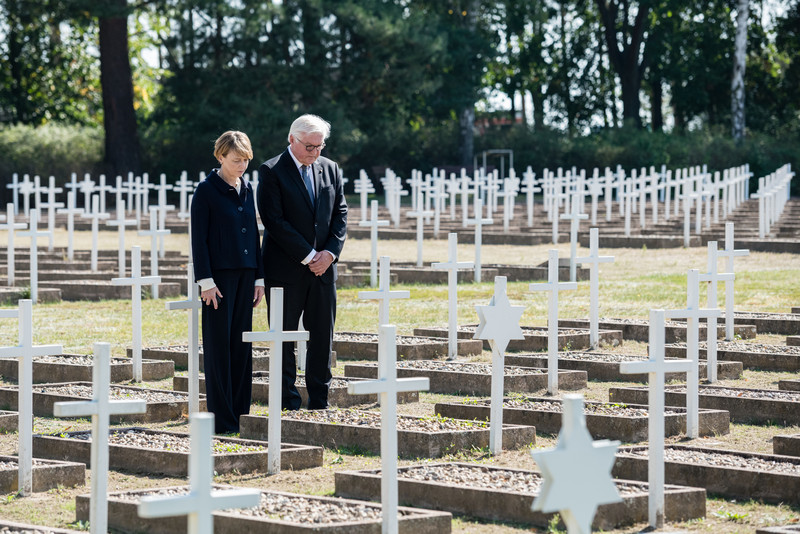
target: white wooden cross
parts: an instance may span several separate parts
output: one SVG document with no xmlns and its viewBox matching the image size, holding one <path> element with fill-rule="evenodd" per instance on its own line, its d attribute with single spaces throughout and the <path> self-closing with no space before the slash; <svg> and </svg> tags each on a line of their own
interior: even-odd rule
<svg viewBox="0 0 800 534">
<path fill-rule="evenodd" d="M 164 236 L 170 233 L 166 228 L 166 220 L 167 212 L 175 210 L 175 206 L 167 204 L 167 190 L 171 190 L 173 186 L 166 183 L 166 175 L 162 173 L 160 176 L 160 185 L 153 186 L 158 192 L 158 202 L 156 206 L 152 206 L 148 208 L 150 211 L 155 210 L 158 212 L 158 227 L 162 233 L 158 235 L 159 251 L 159 255 L 163 260 L 166 254 Z"/>
<path fill-rule="evenodd" d="M 475 218 L 466 220 L 467 224 L 475 225 L 474 239 L 475 247 L 474 276 L 475 282 L 481 282 L 482 265 L 481 260 L 482 234 L 482 225 L 493 224 L 493 219 L 489 217 L 483 217 L 483 205 L 481 199 L 476 196 L 475 201 Z"/>
<path fill-rule="evenodd" d="M 148 496 L 141 499 L 138 508 L 138 516 L 146 518 L 152 518 L 182 515 L 188 516 L 186 533 L 191 534 L 214 534 L 213 515 L 214 510 L 257 507 L 260 503 L 261 491 L 256 489 L 213 490 L 214 464 L 212 441 L 214 422 L 214 415 L 210 413 L 195 413 L 190 415 L 190 433 L 191 447 L 189 459 L 189 494 L 163 497 L 159 496 Z"/>
<path fill-rule="evenodd" d="M 154 277 L 158 277 L 158 256 L 159 258 L 158 241 L 159 237 L 170 234 L 171 230 L 159 229 L 157 219 L 157 210 L 151 206 L 150 215 L 150 230 L 147 231 L 139 230 L 137 235 L 144 236 L 148 236 L 151 238 L 150 257 L 150 274 Z M 151 294 L 153 298 L 159 298 L 158 283 L 154 283 L 151 287 Z"/>
<path fill-rule="evenodd" d="M 412 218 L 416 218 L 417 264 L 416 262 L 417 267 L 423 267 L 423 251 L 424 229 L 424 224 L 425 218 L 433 214 L 431 210 L 424 209 L 424 194 L 420 188 L 417 198 L 417 205 L 416 209 L 407 211 L 406 215 Z"/>
<path fill-rule="evenodd" d="M 161 278 L 157 276 L 141 276 L 141 248 L 133 245 L 132 249 L 131 278 L 111 278 L 112 285 L 127 285 L 131 286 L 132 305 L 132 359 L 134 380 L 138 382 L 142 382 L 142 324 L 141 291 L 142 286 L 154 283 L 160 283 Z"/>
<path fill-rule="evenodd" d="M 284 288 L 272 287 L 270 291 L 269 310 L 269 322 L 270 330 L 265 332 L 243 332 L 243 342 L 270 342 L 269 379 L 268 456 L 268 473 L 273 475 L 281 471 L 281 438 L 282 358 L 284 342 L 306 341 L 310 338 L 308 331 L 283 331 Z"/>
<path fill-rule="evenodd" d="M 687 309 L 665 310 L 665 317 L 669 319 L 686 319 L 686 359 L 692 362 L 691 370 L 687 373 L 686 396 L 687 420 L 687 437 L 694 439 L 699 436 L 699 321 L 704 318 L 719 317 L 720 309 L 700 309 L 699 304 L 699 270 L 693 269 L 687 272 Z M 707 337 L 716 336 L 716 332 L 713 333 L 707 329 Z"/>
<path fill-rule="evenodd" d="M 379 202 L 376 200 L 371 200 L 371 216 L 369 221 L 360 221 L 358 226 L 370 228 L 371 253 L 370 260 L 370 287 L 376 287 L 378 282 L 377 277 L 377 259 L 378 227 L 389 226 L 390 222 L 385 220 L 378 220 L 378 206 Z"/>
<path fill-rule="evenodd" d="M 579 213 L 580 206 L 579 195 L 575 194 L 572 198 L 570 214 L 562 214 L 559 218 L 571 221 L 570 222 L 570 282 L 576 282 L 576 263 L 578 236 L 580 221 L 588 219 L 588 215 L 583 213 Z"/>
<path fill-rule="evenodd" d="M 47 208 L 48 247 L 48 251 L 52 252 L 54 248 L 55 218 L 56 209 L 65 207 L 63 202 L 56 202 L 56 194 L 64 191 L 63 188 L 57 188 L 55 185 L 55 177 L 50 175 L 48 187 L 45 189 L 47 193 L 47 202 L 41 204 L 41 207 Z"/>
<path fill-rule="evenodd" d="M 524 174 L 521 191 L 526 194 L 527 225 L 529 227 L 533 226 L 535 193 L 540 192 L 542 189 L 535 184 L 535 173 L 529 168 Z"/>
<path fill-rule="evenodd" d="M 109 449 L 108 444 L 110 416 L 115 415 L 139 414 L 146 412 L 146 402 L 140 399 L 124 400 L 110 400 L 110 343 L 94 343 L 94 352 L 92 400 L 84 401 L 58 402 L 54 404 L 54 416 L 59 417 L 79 417 L 92 416 L 92 435 L 90 461 L 92 471 L 91 490 L 90 528 L 92 533 L 106 533 L 108 521 L 107 499 L 109 458 Z"/>
<path fill-rule="evenodd" d="M 7 220 L 5 224 L 0 225 L 0 230 L 8 230 L 7 239 L 7 285 L 13 287 L 15 283 L 15 248 L 14 241 L 15 231 L 28 228 L 25 223 L 15 223 L 15 212 L 13 203 L 7 203 Z"/>
<path fill-rule="evenodd" d="M 447 262 L 439 262 L 431 264 L 433 269 L 444 270 L 448 270 L 448 359 L 455 359 L 457 355 L 457 271 L 460 269 L 468 269 L 474 266 L 473 262 L 457 262 L 457 233 L 449 233 L 448 238 L 448 246 L 449 254 Z"/>
<path fill-rule="evenodd" d="M 74 248 L 73 244 L 74 232 L 74 219 L 75 215 L 81 216 L 85 211 L 81 208 L 76 208 L 75 195 L 75 191 L 71 191 L 66 195 L 68 196 L 67 207 L 63 208 L 57 210 L 58 214 L 67 214 L 67 232 L 68 236 L 67 257 L 69 262 L 72 262 L 74 258 Z"/>
<path fill-rule="evenodd" d="M 438 239 L 440 231 L 441 216 L 442 208 L 442 202 L 447 198 L 447 194 L 444 191 L 444 181 L 439 179 L 434 179 L 432 182 L 429 197 L 433 201 L 434 223 L 433 233 L 434 231 L 434 237 Z"/>
<path fill-rule="evenodd" d="M 12 203 L 13 209 L 15 215 L 19 213 L 18 194 L 20 187 L 20 185 L 17 173 L 13 173 L 12 178 L 12 183 L 6 185 L 6 189 L 11 189 Z"/>
<path fill-rule="evenodd" d="M 86 219 L 91 219 L 92 240 L 91 259 L 91 272 L 98 272 L 98 234 L 99 220 L 103 219 L 104 220 L 110 218 L 109 214 L 99 212 L 99 197 L 93 196 L 91 204 L 91 210 L 88 210 L 79 217 Z"/>
<path fill-rule="evenodd" d="M 353 382 L 348 385 L 348 393 L 357 395 L 370 394 L 379 394 L 381 410 L 381 476 L 382 530 L 383 534 L 398 534 L 398 507 L 397 462 L 398 453 L 397 438 L 397 394 L 401 392 L 414 391 L 427 391 L 429 387 L 429 378 L 397 378 L 396 363 L 396 325 L 381 325 L 379 331 L 378 379 Z"/>
<path fill-rule="evenodd" d="M 188 179 L 188 174 L 186 171 L 182 171 L 180 178 L 173 187 L 173 190 L 179 192 L 179 211 L 177 217 L 182 220 L 190 218 L 190 213 L 188 209 L 189 203 L 187 202 L 188 194 L 193 192 L 195 187 L 192 181 Z M 253 190 L 257 190 L 257 178 L 255 178 L 257 171 L 254 173 L 253 186 Z"/>
<path fill-rule="evenodd" d="M 100 174 L 98 178 L 99 183 L 95 190 L 97 191 L 100 199 L 100 213 L 107 213 L 106 204 L 106 193 L 114 191 L 114 187 L 106 184 L 106 177 L 104 174 Z"/>
<path fill-rule="evenodd" d="M 195 281 L 194 276 L 193 263 L 189 263 L 187 267 L 187 299 L 183 301 L 172 301 L 166 303 L 166 310 L 188 310 L 188 382 L 189 414 L 199 412 L 199 313 L 202 308 L 202 302 L 199 297 L 198 285 Z"/>
<path fill-rule="evenodd" d="M 89 206 L 92 205 L 91 201 L 95 187 L 95 182 L 91 178 L 89 173 L 85 173 L 84 180 L 79 183 L 79 190 L 83 193 L 84 197 L 84 206 L 87 211 Z M 99 211 L 99 203 L 98 205 L 98 213 Z"/>
<path fill-rule="evenodd" d="M 717 254 L 718 257 L 727 257 L 727 272 L 731 273 L 735 275 L 734 266 L 734 258 L 738 256 L 745 256 L 749 255 L 749 249 L 735 249 L 734 240 L 734 222 L 727 222 L 725 225 L 725 249 Z M 726 292 L 725 303 L 725 324 L 726 328 L 725 341 L 732 341 L 734 338 L 734 280 L 726 281 L 725 288 Z"/>
<path fill-rule="evenodd" d="M 513 184 L 516 181 L 506 177 L 503 181 L 503 189 L 495 194 L 495 198 L 502 197 L 503 199 L 503 233 L 509 233 L 510 220 L 513 218 L 513 212 L 515 204 L 515 200 L 517 193 Z"/>
<path fill-rule="evenodd" d="M 34 183 L 32 183 L 28 174 L 23 174 L 23 181 L 19 185 L 19 194 L 21 194 L 23 198 L 23 208 L 22 213 L 27 217 L 29 213 L 30 207 L 30 196 L 34 190 Z"/>
<path fill-rule="evenodd" d="M 125 226 L 135 226 L 137 221 L 130 219 L 125 219 L 125 205 L 123 199 L 121 206 L 119 204 L 116 209 L 117 219 L 108 221 L 105 223 L 110 226 L 116 226 L 118 230 L 118 267 L 119 277 L 124 277 L 126 274 L 126 259 L 125 236 Z"/>
<path fill-rule="evenodd" d="M 34 422 L 33 415 L 33 358 L 38 356 L 55 355 L 63 354 L 62 345 L 33 345 L 33 333 L 32 300 L 25 299 L 18 302 L 19 308 L 16 312 L 18 318 L 19 330 L 18 336 L 19 342 L 18 346 L 0 348 L 0 358 L 16 358 L 18 362 L 18 434 L 19 438 L 18 449 L 18 491 L 25 496 L 32 494 L 32 435 Z M 7 313 L 5 317 L 12 317 L 13 313 Z"/>
<path fill-rule="evenodd" d="M 546 513 L 559 511 L 567 528 L 569 534 L 590 534 L 592 521 L 599 505 L 621 501 L 612 477 L 611 471 L 620 442 L 607 440 L 593 441 L 586 426 L 582 395 L 568 394 L 563 397 L 562 425 L 556 448 L 530 453 L 542 471 L 543 483 L 538 496 L 532 504 L 532 510 Z"/>
<path fill-rule="evenodd" d="M 371 181 L 364 170 L 362 168 L 359 173 L 359 177 L 354 182 L 355 193 L 360 194 L 360 211 L 361 217 L 360 222 L 364 222 L 367 221 L 367 205 L 368 195 L 375 192 L 375 189 Z"/>
<path fill-rule="evenodd" d="M 649 329 L 648 360 L 633 362 L 621 362 L 620 367 L 621 374 L 635 374 L 647 372 L 649 376 L 648 383 L 649 388 L 648 425 L 648 468 L 649 518 L 650 526 L 654 528 L 662 528 L 664 523 L 664 448 L 665 426 L 664 416 L 665 404 L 665 383 L 667 373 L 690 373 L 693 366 L 692 361 L 680 359 L 665 361 L 665 310 L 650 310 Z"/>
<path fill-rule="evenodd" d="M 624 188 L 624 192 L 621 194 L 622 204 L 624 204 L 624 233 L 625 237 L 630 237 L 631 233 L 631 209 L 633 201 L 638 195 L 638 193 L 633 186 L 633 183 L 630 178 L 629 180 L 625 181 Z"/>
<path fill-rule="evenodd" d="M 38 302 L 38 238 L 50 235 L 48 232 L 42 232 L 38 231 L 38 224 L 39 210 L 36 208 L 29 211 L 30 230 L 18 233 L 22 237 L 30 237 L 30 262 L 29 267 L 30 279 L 31 299 L 33 303 Z"/>
<path fill-rule="evenodd" d="M 469 209 L 470 202 L 469 201 L 469 197 L 471 189 L 470 186 L 472 182 L 465 169 L 462 168 L 461 180 L 459 188 L 461 195 L 462 221 L 462 227 L 466 227 L 468 223 Z"/>
<path fill-rule="evenodd" d="M 590 306 L 589 310 L 590 326 L 590 344 L 592 349 L 597 349 L 599 342 L 599 263 L 606 263 L 614 261 L 614 256 L 599 256 L 598 251 L 599 229 L 595 227 L 590 229 L 590 252 L 589 256 L 576 258 L 576 262 L 590 264 Z"/>
<path fill-rule="evenodd" d="M 403 299 L 410 298 L 410 292 L 407 290 L 400 290 L 390 291 L 390 256 L 382 256 L 380 259 L 380 288 L 376 291 L 358 291 L 358 298 L 368 300 L 379 300 L 379 325 L 389 324 L 389 307 L 392 299 Z"/>
<path fill-rule="evenodd" d="M 699 281 L 704 281 L 709 282 L 707 293 L 707 306 L 713 309 L 718 308 L 717 293 L 718 282 L 723 281 L 727 283 L 733 282 L 735 276 L 734 273 L 718 273 L 718 250 L 716 241 L 709 241 L 707 244 L 708 260 L 708 272 L 699 274 Z M 709 382 L 713 383 L 717 381 L 717 316 L 707 318 L 707 370 L 708 368 L 707 377 Z"/>
<path fill-rule="evenodd" d="M 558 391 L 558 292 L 564 290 L 574 290 L 578 288 L 576 282 L 559 282 L 558 250 L 552 248 L 549 252 L 548 275 L 548 282 L 530 284 L 529 289 L 533 291 L 548 291 L 548 394 L 555 395 Z"/>
<path fill-rule="evenodd" d="M 492 350 L 492 372 L 490 418 L 490 449 L 493 455 L 499 455 L 502 450 L 502 434 L 504 379 L 504 354 L 511 339 L 524 339 L 524 335 L 520 326 L 520 322 L 525 306 L 512 306 L 507 295 L 507 279 L 503 276 L 496 276 L 494 294 L 488 305 L 476 306 L 479 319 L 479 325 L 473 337 L 475 339 L 488 340 Z"/>
</svg>

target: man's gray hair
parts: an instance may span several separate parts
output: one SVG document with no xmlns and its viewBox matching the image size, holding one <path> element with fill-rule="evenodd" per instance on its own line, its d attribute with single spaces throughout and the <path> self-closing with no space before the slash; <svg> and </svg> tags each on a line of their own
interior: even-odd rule
<svg viewBox="0 0 800 534">
<path fill-rule="evenodd" d="M 305 114 L 295 119 L 291 126 L 286 140 L 289 141 L 288 136 L 295 136 L 304 134 L 319 133 L 323 134 L 323 140 L 327 139 L 330 134 L 331 126 L 329 122 L 316 115 L 310 114 Z"/>
</svg>

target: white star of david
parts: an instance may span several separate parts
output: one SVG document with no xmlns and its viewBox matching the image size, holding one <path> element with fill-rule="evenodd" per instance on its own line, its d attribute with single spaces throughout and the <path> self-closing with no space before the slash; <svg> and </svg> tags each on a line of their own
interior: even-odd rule
<svg viewBox="0 0 800 534">
<path fill-rule="evenodd" d="M 525 306 L 512 306 L 506 294 L 505 277 L 502 281 L 495 279 L 495 292 L 488 305 L 475 306 L 480 320 L 479 325 L 474 335 L 474 339 L 488 340 L 497 352 L 504 353 L 511 339 L 525 339 L 519 323 Z"/>
</svg>

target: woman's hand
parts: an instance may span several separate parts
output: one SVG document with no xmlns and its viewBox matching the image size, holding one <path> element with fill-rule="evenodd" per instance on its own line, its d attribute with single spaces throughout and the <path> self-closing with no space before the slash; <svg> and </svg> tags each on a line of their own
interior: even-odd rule
<svg viewBox="0 0 800 534">
<path fill-rule="evenodd" d="M 218 309 L 218 297 L 220 300 L 223 296 L 217 287 L 217 285 L 207 290 L 201 292 L 201 300 L 207 305 L 211 305 L 213 302 L 214 310 Z"/>
<path fill-rule="evenodd" d="M 265 294 L 265 287 L 259 285 L 254 287 L 253 307 L 256 307 L 261 301 Z"/>
</svg>

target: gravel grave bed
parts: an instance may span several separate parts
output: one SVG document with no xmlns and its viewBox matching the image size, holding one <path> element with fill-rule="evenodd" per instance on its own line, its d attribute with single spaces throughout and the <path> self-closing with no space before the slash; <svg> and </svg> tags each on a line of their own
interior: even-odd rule
<svg viewBox="0 0 800 534">
<path fill-rule="evenodd" d="M 665 461 L 671 461 L 712 466 L 723 468 L 737 468 L 800 475 L 800 465 L 788 462 L 771 461 L 756 457 L 749 457 L 733 454 L 677 449 L 667 447 L 664 451 Z M 648 458 L 648 448 L 631 450 L 621 450 L 616 455 L 632 457 Z"/>
<path fill-rule="evenodd" d="M 0 462 L 0 471 L 7 470 L 17 470 L 19 467 L 18 462 L 13 460 L 4 460 Z M 45 463 L 39 460 L 34 458 L 32 463 L 34 466 L 41 465 L 46 465 Z"/>
<path fill-rule="evenodd" d="M 112 445 L 187 453 L 191 452 L 191 441 L 189 436 L 180 436 L 168 434 L 151 433 L 133 429 L 121 431 L 112 431 L 109 436 L 108 444 Z M 217 439 L 212 439 L 212 447 L 213 453 L 245 452 L 266 451 L 267 447 L 256 445 L 246 445 L 238 443 L 228 442 Z M 78 434 L 67 434 L 67 437 L 91 442 L 91 433 L 80 433 Z"/>
<path fill-rule="evenodd" d="M 33 361 L 37 363 L 52 363 L 78 365 L 94 365 L 94 357 L 91 355 L 73 355 L 75 356 L 59 355 L 35 356 Z M 110 359 L 110 364 L 128 364 L 132 361 L 128 358 L 123 358 L 115 357 Z"/>
<path fill-rule="evenodd" d="M 711 387 L 705 386 L 700 388 L 700 394 L 711 394 L 729 397 L 757 399 L 781 400 L 795 402 L 800 402 L 800 392 L 795 392 L 780 390 L 750 390 L 732 389 L 720 387 Z M 667 392 L 686 393 L 686 386 L 675 386 L 667 389 Z"/>
<path fill-rule="evenodd" d="M 376 520 L 381 521 L 382 513 L 380 506 L 373 504 L 364 504 L 348 503 L 314 499 L 301 496 L 266 493 L 262 492 L 259 506 L 245 509 L 230 509 L 225 511 L 240 515 L 272 519 L 302 524 L 326 524 L 353 521 Z M 189 494 L 189 487 L 181 488 L 168 488 L 133 494 L 119 494 L 119 499 L 127 501 L 139 501 L 142 497 L 151 496 L 177 496 Z M 406 515 L 405 511 L 399 510 L 398 515 Z"/>
<path fill-rule="evenodd" d="M 609 322 L 626 324 L 641 325 L 649 325 L 649 319 L 609 318 L 601 317 L 598 322 Z M 674 326 L 685 327 L 687 322 L 674 321 L 665 320 L 665 326 Z"/>
<path fill-rule="evenodd" d="M 492 371 L 492 364 L 440 362 L 428 360 L 420 361 L 403 361 L 397 362 L 397 368 L 457 372 L 486 375 L 491 375 Z M 530 368 L 504 366 L 504 376 L 516 376 L 538 374 L 546 374 L 545 370 Z"/>
<path fill-rule="evenodd" d="M 548 336 L 548 327 L 538 327 L 522 326 L 521 329 L 524 335 L 535 336 Z M 578 335 L 587 333 L 587 329 L 574 329 L 558 328 L 558 335 Z M 474 333 L 477 329 L 477 325 L 460 325 L 457 331 Z"/>
<path fill-rule="evenodd" d="M 347 388 L 351 382 L 341 379 L 342 378 L 333 377 L 329 388 Z M 262 383 L 269 384 L 269 375 L 265 375 L 261 376 L 253 376 L 253 383 Z M 295 386 L 299 387 L 306 387 L 304 375 L 297 375 Z"/>
<path fill-rule="evenodd" d="M 784 313 L 756 312 L 734 312 L 734 316 L 737 318 L 758 318 L 771 319 L 794 320 L 800 319 L 800 314 Z M 724 311 L 722 315 L 724 318 Z"/>
<path fill-rule="evenodd" d="M 179 402 L 185 402 L 188 395 L 172 393 L 167 391 L 145 390 L 115 386 L 111 386 L 110 391 L 110 399 L 140 399 L 150 403 Z M 83 398 L 92 399 L 92 387 L 81 385 L 64 385 L 62 386 L 34 387 L 34 393 L 40 393 Z"/>
<path fill-rule="evenodd" d="M 381 417 L 380 413 L 361 410 L 339 409 L 283 411 L 281 418 L 319 423 L 376 427 L 380 427 Z M 430 417 L 418 418 L 410 416 L 398 416 L 396 426 L 397 430 L 430 432 L 438 432 L 483 429 L 488 428 L 488 422 L 472 421 L 440 417 Z M 267 410 L 257 412 L 253 415 L 267 415 Z"/>
<path fill-rule="evenodd" d="M 791 346 L 767 344 L 736 342 L 729 342 L 719 341 L 717 344 L 717 351 L 765 353 L 772 353 L 792 355 L 796 355 L 800 356 L 800 346 Z M 672 346 L 685 348 L 687 344 L 682 342 L 672 344 Z M 700 342 L 699 347 L 703 349 L 707 348 L 707 342 Z"/>
<path fill-rule="evenodd" d="M 398 470 L 398 478 L 457 486 L 476 487 L 487 489 L 534 495 L 538 494 L 543 482 L 542 476 L 538 473 L 532 472 L 523 472 L 480 466 L 469 466 L 458 464 L 447 464 L 443 465 L 424 465 L 411 467 Z M 646 485 L 615 482 L 621 496 L 633 494 L 639 494 L 645 491 Z"/>
<path fill-rule="evenodd" d="M 154 347 L 149 347 L 143 350 L 154 350 L 168 352 L 187 353 L 189 349 L 189 345 L 182 345 L 177 345 Z M 265 347 L 257 347 L 253 346 L 252 353 L 253 357 L 260 356 L 269 356 L 269 349 Z M 198 348 L 199 354 L 203 354 L 203 348 L 201 343 Z"/>
<path fill-rule="evenodd" d="M 5 534 L 50 534 L 54 531 L 50 529 L 45 529 L 41 530 L 37 528 L 34 529 L 26 528 L 24 530 L 20 530 L 16 528 L 8 527 L 0 527 L 0 533 Z"/>
<path fill-rule="evenodd" d="M 646 361 L 649 357 L 645 355 L 627 354 L 606 353 L 592 352 L 559 352 L 558 355 L 559 359 L 581 360 L 590 361 L 601 361 L 614 363 L 632 361 Z"/>
<path fill-rule="evenodd" d="M 334 341 L 362 342 L 363 343 L 378 343 L 380 337 L 376 334 L 360 333 L 334 333 Z M 396 336 L 397 344 L 400 345 L 419 345 L 435 343 L 442 343 L 442 341 L 437 340 L 424 337 L 412 336 Z"/>
<path fill-rule="evenodd" d="M 589 414 L 628 417 L 647 417 L 649 413 L 647 409 L 639 408 L 634 408 L 623 405 L 616 404 L 600 404 L 586 403 L 584 406 L 584 412 Z M 503 403 L 505 407 L 562 413 L 563 411 L 563 404 L 559 402 L 521 400 L 515 399 L 507 400 Z M 664 415 L 680 415 L 685 412 L 677 412 L 666 409 Z"/>
</svg>

